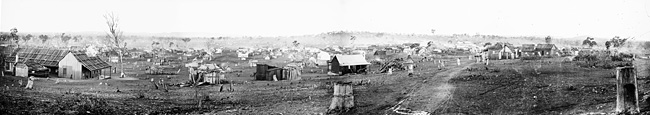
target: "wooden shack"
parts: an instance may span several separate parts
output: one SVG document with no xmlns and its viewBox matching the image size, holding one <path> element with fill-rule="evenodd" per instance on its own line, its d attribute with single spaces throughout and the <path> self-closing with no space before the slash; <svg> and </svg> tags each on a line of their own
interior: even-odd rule
<svg viewBox="0 0 650 115">
<path fill-rule="evenodd" d="M 266 64 L 257 64 L 256 67 L 255 79 L 258 80 L 299 80 L 300 78 L 300 69 L 296 67 L 291 66 L 283 67 L 279 67 Z M 272 77 L 276 77 L 275 79 Z"/>
<path fill-rule="evenodd" d="M 335 73 L 341 75 L 349 73 L 362 73 L 367 72 L 368 66 L 370 63 L 365 60 L 364 56 L 360 55 L 337 55 L 331 60 L 330 65 L 330 72 Z"/>
<path fill-rule="evenodd" d="M 107 68 L 110 68 L 111 66 L 98 57 L 90 57 L 81 52 L 71 51 L 65 55 L 63 59 L 60 60 L 58 64 L 59 68 L 58 67 L 59 74 L 58 72 L 59 77 L 74 79 L 79 79 L 94 78 L 99 76 L 103 73 L 109 73 L 110 70 L 106 70 L 106 72 L 101 71 Z"/>
</svg>

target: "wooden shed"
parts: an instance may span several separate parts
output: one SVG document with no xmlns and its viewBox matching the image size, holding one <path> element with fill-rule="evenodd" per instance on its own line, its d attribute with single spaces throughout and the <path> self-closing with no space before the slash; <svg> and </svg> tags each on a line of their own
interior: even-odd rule
<svg viewBox="0 0 650 115">
<path fill-rule="evenodd" d="M 269 65 L 267 64 L 257 64 L 256 67 L 256 71 L 255 76 L 256 80 L 269 80 L 268 75 L 270 69 L 278 68 L 279 67 Z M 272 78 L 269 79 L 272 80 Z"/>
<path fill-rule="evenodd" d="M 367 72 L 368 65 L 370 65 L 370 63 L 365 60 L 364 56 L 360 55 L 337 55 L 335 56 L 334 56 L 330 63 L 330 72 L 335 73 L 341 75 L 349 73 L 362 73 Z"/>
<path fill-rule="evenodd" d="M 88 56 L 84 53 L 71 51 L 66 54 L 62 60 L 58 63 L 59 67 L 58 69 L 59 73 L 58 72 L 59 77 L 74 79 L 80 79 L 93 78 L 97 77 L 103 73 L 109 73 L 110 70 L 103 72 L 102 70 L 106 68 L 110 68 L 111 66 L 98 57 L 90 57 Z"/>
<path fill-rule="evenodd" d="M 257 66 L 255 76 L 256 80 L 274 80 L 273 76 L 275 76 L 277 81 L 278 80 L 299 80 L 300 78 L 299 76 L 301 75 L 300 70 L 298 67 L 291 66 L 283 67 L 279 67 L 266 64 L 257 64 Z"/>
</svg>

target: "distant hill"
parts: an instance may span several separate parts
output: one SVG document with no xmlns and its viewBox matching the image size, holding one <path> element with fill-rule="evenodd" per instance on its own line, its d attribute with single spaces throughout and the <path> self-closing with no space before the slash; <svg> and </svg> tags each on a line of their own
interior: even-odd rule
<svg viewBox="0 0 650 115">
<path fill-rule="evenodd" d="M 124 33 L 124 37 L 127 43 L 127 47 L 142 48 L 152 48 L 156 47 L 165 48 L 179 48 L 184 49 L 188 48 L 227 47 L 267 47 L 290 46 L 292 41 L 296 41 L 306 46 L 320 47 L 333 46 L 366 46 L 380 44 L 392 44 L 415 43 L 425 44 L 432 40 L 436 46 L 445 46 L 445 44 L 460 42 L 470 42 L 481 46 L 486 43 L 504 42 L 508 42 L 516 45 L 545 43 L 544 37 L 528 36 L 509 36 L 487 35 L 471 35 L 465 34 L 443 35 L 419 34 L 404 34 L 376 32 L 348 31 L 333 31 L 316 34 L 291 36 L 263 37 L 239 37 L 219 36 L 219 34 L 205 33 L 198 32 L 192 33 L 183 32 L 163 33 Z M 37 36 L 40 34 L 46 34 L 52 37 L 51 43 L 41 43 L 41 41 L 32 39 L 28 43 L 36 45 L 98 45 L 102 43 L 106 34 L 103 32 L 71 32 L 65 34 L 74 36 L 79 35 L 84 36 L 84 40 L 76 42 L 64 43 L 60 42 L 60 38 L 56 37 L 61 33 L 29 33 Z M 582 41 L 588 36 L 578 36 L 570 38 L 554 38 L 553 43 L 561 47 L 580 46 Z M 608 38 L 596 38 L 599 43 L 603 43 Z M 189 42 L 183 42 L 181 38 L 191 38 Z M 153 42 L 158 42 L 160 45 L 152 45 Z M 23 35 L 28 33 L 19 33 Z"/>
</svg>

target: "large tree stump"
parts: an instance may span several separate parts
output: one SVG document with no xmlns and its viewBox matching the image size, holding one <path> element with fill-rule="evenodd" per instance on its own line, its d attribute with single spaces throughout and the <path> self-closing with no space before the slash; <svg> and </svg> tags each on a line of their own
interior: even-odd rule
<svg viewBox="0 0 650 115">
<path fill-rule="evenodd" d="M 352 82 L 338 82 L 334 85 L 334 89 L 332 101 L 330 105 L 329 110 L 330 112 L 337 111 L 346 111 L 354 107 L 354 99 L 352 86 Z"/>
<path fill-rule="evenodd" d="M 616 78 L 617 82 L 617 92 L 616 99 L 617 97 L 616 106 L 616 112 L 619 113 L 625 113 L 632 114 L 639 113 L 640 111 L 638 101 L 638 92 L 636 76 L 634 67 L 628 66 L 624 67 L 619 67 L 615 70 L 617 70 L 617 74 Z"/>
</svg>

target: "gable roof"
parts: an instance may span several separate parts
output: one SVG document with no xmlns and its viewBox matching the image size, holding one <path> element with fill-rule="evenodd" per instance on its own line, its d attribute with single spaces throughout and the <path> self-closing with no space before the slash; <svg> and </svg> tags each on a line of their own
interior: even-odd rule
<svg viewBox="0 0 650 115">
<path fill-rule="evenodd" d="M 553 50 L 554 48 L 557 49 L 557 47 L 553 44 L 536 44 L 538 45 L 534 48 L 537 50 Z"/>
<path fill-rule="evenodd" d="M 337 55 L 333 58 L 336 58 L 341 66 L 359 65 L 369 65 L 370 63 L 366 61 L 364 57 L 361 55 Z"/>
<path fill-rule="evenodd" d="M 535 44 L 522 44 L 521 51 L 528 52 L 536 51 L 535 50 Z"/>
<path fill-rule="evenodd" d="M 18 62 L 24 62 L 37 63 L 46 66 L 54 67 L 58 66 L 58 62 L 66 55 L 68 51 L 64 50 L 53 49 L 41 48 L 11 48 L 2 53 L 6 55 L 5 60 L 7 62 L 14 63 L 16 62 L 15 57 L 17 56 L 19 57 Z"/>
<path fill-rule="evenodd" d="M 83 66 L 92 71 L 93 70 L 102 69 L 111 67 L 111 66 L 100 58 L 96 56 L 95 57 L 91 57 L 84 53 L 80 51 L 71 51 L 70 54 L 71 52 L 74 56 L 82 65 Z"/>
<path fill-rule="evenodd" d="M 498 42 L 500 43 L 497 43 L 491 46 L 486 48 L 486 49 L 490 51 L 499 50 L 504 50 L 505 48 L 505 52 L 511 52 L 511 50 L 513 46 L 512 44 L 508 43 L 504 43 Z"/>
<path fill-rule="evenodd" d="M 80 61 L 85 68 L 92 70 L 101 69 L 111 67 L 108 63 L 104 62 L 101 58 L 97 57 L 89 57 L 84 53 L 80 51 L 73 51 L 56 49 L 40 47 L 30 47 L 26 48 L 9 48 L 2 52 L 3 54 L 7 55 L 4 60 L 10 63 L 16 63 L 15 57 L 17 56 L 19 57 L 18 62 L 33 63 L 51 67 L 57 67 L 60 61 L 69 53 L 73 53 L 76 59 Z"/>
</svg>

